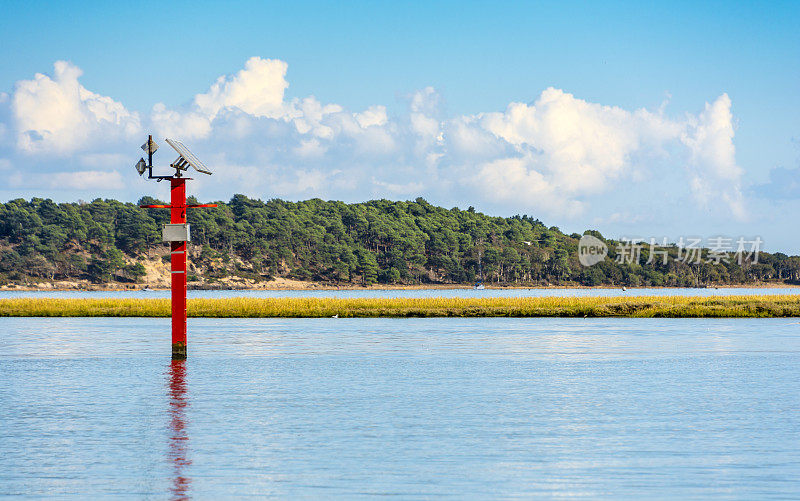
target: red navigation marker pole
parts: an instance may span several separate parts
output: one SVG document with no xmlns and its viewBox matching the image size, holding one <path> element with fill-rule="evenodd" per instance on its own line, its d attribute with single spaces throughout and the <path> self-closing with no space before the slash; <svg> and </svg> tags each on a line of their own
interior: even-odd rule
<svg viewBox="0 0 800 501">
<path fill-rule="evenodd" d="M 172 319 L 172 350 L 173 358 L 186 358 L 187 324 L 186 306 L 187 272 L 186 241 L 171 241 L 171 289 L 172 295 L 171 299 Z M 186 178 L 172 178 L 171 183 L 171 224 L 187 224 L 185 186 Z"/>
<path fill-rule="evenodd" d="M 177 169 L 173 176 L 152 176 L 152 155 L 158 147 L 150 135 L 147 142 L 141 147 L 148 153 L 148 164 L 141 158 L 136 167 L 140 175 L 148 170 L 148 179 L 164 180 L 169 178 L 171 186 L 170 205 L 142 205 L 141 208 L 163 208 L 170 209 L 170 224 L 164 226 L 163 240 L 170 243 L 171 251 L 171 301 L 172 323 L 172 359 L 185 359 L 187 355 L 187 246 L 190 236 L 186 215 L 187 208 L 208 207 L 217 207 L 216 204 L 186 204 L 186 181 L 192 178 L 182 177 L 181 172 L 187 170 L 189 166 L 202 173 L 212 174 L 183 144 L 177 141 L 165 139 L 181 156 L 169 166 Z"/>
</svg>

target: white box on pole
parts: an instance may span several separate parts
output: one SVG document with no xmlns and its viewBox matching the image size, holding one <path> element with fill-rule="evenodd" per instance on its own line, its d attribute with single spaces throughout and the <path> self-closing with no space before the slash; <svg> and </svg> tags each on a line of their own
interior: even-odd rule
<svg viewBox="0 0 800 501">
<path fill-rule="evenodd" d="M 165 224 L 162 232 L 163 242 L 175 242 L 190 241 L 190 226 L 187 222 L 182 224 Z"/>
</svg>

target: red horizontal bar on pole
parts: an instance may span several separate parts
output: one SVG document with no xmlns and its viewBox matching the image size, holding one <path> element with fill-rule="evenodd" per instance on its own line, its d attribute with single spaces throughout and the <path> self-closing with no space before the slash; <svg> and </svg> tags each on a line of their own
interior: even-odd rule
<svg viewBox="0 0 800 501">
<path fill-rule="evenodd" d="M 188 204 L 183 207 L 190 208 L 215 207 L 219 206 L 216 204 Z M 173 205 L 140 205 L 139 208 L 173 208 Z"/>
</svg>

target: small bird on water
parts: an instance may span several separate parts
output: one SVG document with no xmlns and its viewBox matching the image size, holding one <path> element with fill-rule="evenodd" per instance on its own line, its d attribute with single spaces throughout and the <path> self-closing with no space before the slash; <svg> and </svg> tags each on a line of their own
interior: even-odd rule
<svg viewBox="0 0 800 501">
<path fill-rule="evenodd" d="M 339 318 L 338 314 L 334 315 L 330 318 Z"/>
</svg>

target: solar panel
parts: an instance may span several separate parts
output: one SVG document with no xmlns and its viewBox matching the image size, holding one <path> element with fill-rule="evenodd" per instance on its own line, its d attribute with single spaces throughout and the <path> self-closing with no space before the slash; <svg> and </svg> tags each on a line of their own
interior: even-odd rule
<svg viewBox="0 0 800 501">
<path fill-rule="evenodd" d="M 180 157 L 171 165 L 177 169 L 186 170 L 190 165 L 198 171 L 205 174 L 211 175 L 212 173 L 188 148 L 179 141 L 166 138 L 166 141 L 170 146 L 178 152 Z"/>
</svg>

